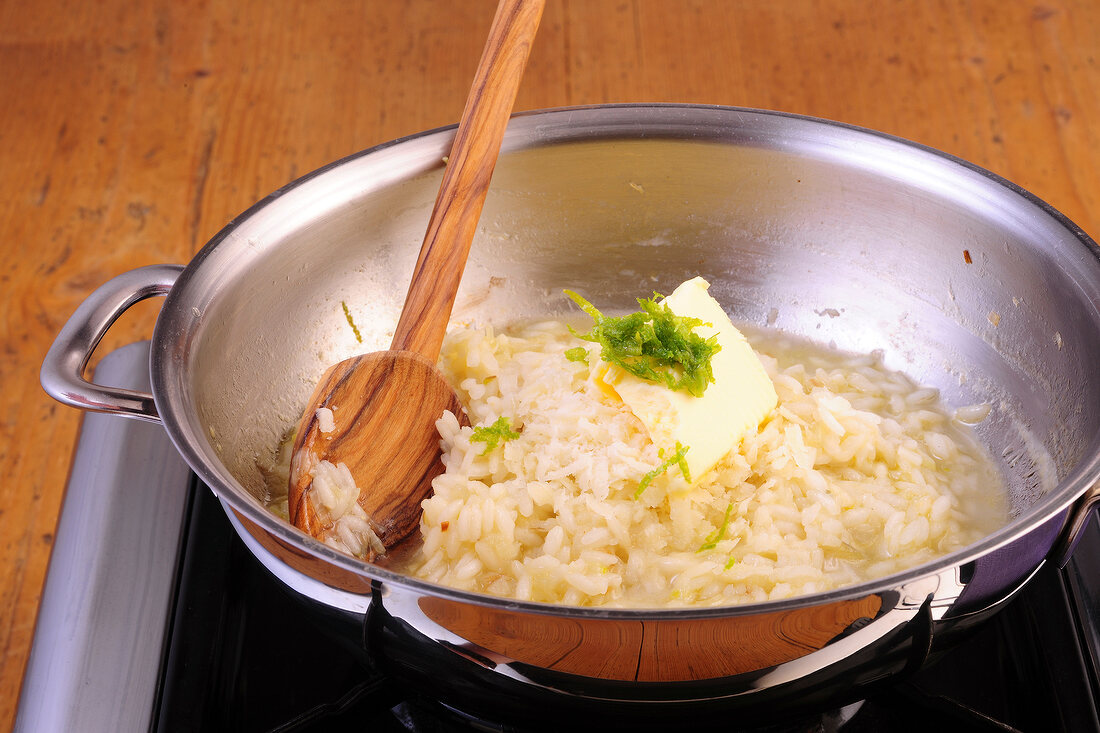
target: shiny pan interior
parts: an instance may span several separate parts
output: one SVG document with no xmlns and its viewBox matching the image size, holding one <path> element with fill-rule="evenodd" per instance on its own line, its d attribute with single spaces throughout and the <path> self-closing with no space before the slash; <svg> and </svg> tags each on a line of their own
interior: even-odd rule
<svg viewBox="0 0 1100 733">
<path fill-rule="evenodd" d="M 1100 466 L 1100 382 L 1090 375 L 1100 356 L 1100 280 L 1096 246 L 1081 230 L 1042 202 L 994 175 L 919 145 L 836 123 L 756 110 L 676 105 L 630 105 L 552 110 L 516 115 L 510 125 L 452 320 L 494 324 L 569 311 L 563 288 L 598 295 L 600 307 L 628 309 L 638 295 L 668 291 L 687 278 L 701 274 L 737 323 L 772 327 L 856 353 L 883 350 L 886 365 L 939 388 L 953 406 L 990 402 L 993 412 L 975 429 L 1010 481 L 1012 523 L 977 544 L 932 564 L 947 567 L 988 553 L 1057 516 L 1096 479 Z M 525 604 L 435 587 L 334 552 L 271 515 L 262 505 L 263 481 L 256 465 L 295 420 L 323 369 L 352 354 L 387 348 L 455 130 L 447 128 L 389 143 L 334 163 L 275 192 L 228 225 L 189 265 L 171 290 L 154 334 L 152 370 L 157 407 L 175 444 L 204 480 L 247 524 L 300 556 L 322 561 L 338 575 L 398 583 L 429 595 L 518 609 Z M 750 608 L 649 610 L 554 609 L 569 616 L 701 616 L 754 611 Z M 936 568 L 925 566 L 890 578 L 826 594 L 830 598 L 858 598 Z M 341 303 L 354 313 L 364 343 L 350 330 Z M 812 596 L 769 605 L 788 608 L 823 600 Z"/>
</svg>

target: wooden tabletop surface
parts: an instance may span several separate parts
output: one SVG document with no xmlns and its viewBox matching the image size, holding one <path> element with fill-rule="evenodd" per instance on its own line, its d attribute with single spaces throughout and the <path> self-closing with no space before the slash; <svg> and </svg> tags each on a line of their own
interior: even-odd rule
<svg viewBox="0 0 1100 733">
<path fill-rule="evenodd" d="M 0 464 L 5 480 L 0 483 L 0 730 L 10 726 L 14 715 L 81 414 L 51 401 L 39 388 L 38 373 L 44 354 L 63 322 L 95 287 L 127 269 L 154 263 L 186 263 L 225 223 L 268 192 L 330 161 L 392 138 L 457 121 L 495 5 L 492 0 L 231 1 L 107 0 L 80 3 L 42 0 L 0 4 L 0 342 Z M 765 108 L 834 119 L 912 139 L 982 165 L 1037 194 L 1094 236 L 1100 230 L 1100 2 L 1080 0 L 549 0 L 516 109 L 614 102 L 691 102 Z M 100 352 L 149 337 L 158 307 L 154 301 L 134 308 L 110 331 Z"/>
</svg>

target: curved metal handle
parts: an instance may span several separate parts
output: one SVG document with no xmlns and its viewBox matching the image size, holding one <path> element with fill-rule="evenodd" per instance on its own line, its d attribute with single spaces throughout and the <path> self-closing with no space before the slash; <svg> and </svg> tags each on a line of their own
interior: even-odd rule
<svg viewBox="0 0 1100 733">
<path fill-rule="evenodd" d="M 873 647 L 879 641 L 899 632 L 923 614 L 932 617 L 942 616 L 943 610 L 932 609 L 938 594 L 946 595 L 946 599 L 955 600 L 961 587 L 955 577 L 955 569 L 951 568 L 936 575 L 922 577 L 897 589 L 896 601 L 873 620 L 855 631 L 837 638 L 823 647 L 802 657 L 780 664 L 754 681 L 753 689 L 767 689 L 796 681 L 822 672 L 830 667 L 837 667 L 858 653 Z M 930 644 L 931 623 L 925 632 L 930 636 L 920 644 L 915 644 L 908 663 L 923 662 Z"/>
<path fill-rule="evenodd" d="M 62 328 L 45 357 L 40 374 L 41 384 L 48 394 L 64 404 L 81 409 L 115 414 L 155 422 L 160 421 L 152 395 L 144 392 L 95 384 L 84 379 L 84 371 L 95 348 L 111 325 L 132 305 L 150 297 L 167 295 L 184 267 L 177 265 L 155 265 L 136 269 L 119 275 L 98 288 L 77 309 Z"/>
<path fill-rule="evenodd" d="M 1065 524 L 1059 537 L 1051 551 L 1049 556 L 1056 564 L 1059 569 L 1065 568 L 1072 556 L 1073 551 L 1094 508 L 1100 507 L 1100 481 L 1091 487 L 1071 505 Z"/>
</svg>

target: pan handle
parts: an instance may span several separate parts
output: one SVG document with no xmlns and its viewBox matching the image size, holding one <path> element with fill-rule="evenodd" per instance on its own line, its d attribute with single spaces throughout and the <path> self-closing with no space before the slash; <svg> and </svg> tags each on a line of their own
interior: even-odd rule
<svg viewBox="0 0 1100 733">
<path fill-rule="evenodd" d="M 1100 481 L 1091 487 L 1071 505 L 1066 522 L 1058 539 L 1051 552 L 1050 557 L 1060 570 L 1065 568 L 1072 556 L 1073 551 L 1094 509 L 1100 506 Z"/>
<path fill-rule="evenodd" d="M 147 298 L 167 295 L 184 268 L 178 265 L 154 265 L 136 269 L 117 276 L 95 290 L 77 309 L 62 328 L 45 357 L 40 374 L 40 381 L 46 392 L 61 403 L 81 409 L 119 415 L 154 422 L 160 421 L 152 395 L 144 392 L 95 384 L 85 379 L 84 373 L 92 353 L 111 325 L 132 305 Z"/>
</svg>

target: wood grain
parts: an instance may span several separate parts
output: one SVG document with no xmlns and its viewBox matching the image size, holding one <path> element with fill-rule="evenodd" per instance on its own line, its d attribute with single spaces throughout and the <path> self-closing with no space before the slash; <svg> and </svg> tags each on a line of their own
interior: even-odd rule
<svg viewBox="0 0 1100 733">
<path fill-rule="evenodd" d="M 771 613 L 716 618 L 611 622 L 606 619 L 547 617 L 498 608 L 479 606 L 433 597 L 421 597 L 418 605 L 428 618 L 467 640 L 514 661 L 559 672 L 606 680 L 650 682 L 678 682 L 706 680 L 765 670 L 819 650 L 859 620 L 876 618 L 882 603 L 876 595 L 858 599 Z"/>
<path fill-rule="evenodd" d="M 456 121 L 493 14 L 493 0 L 442 0 L 345 2 L 112 0 L 90 3 L 44 1 L 0 4 L 0 243 L 5 255 L 0 266 L 0 460 L 6 479 L 0 486 L 0 730 L 11 726 L 80 416 L 51 402 L 38 387 L 37 372 L 50 340 L 79 302 L 110 276 L 139 265 L 186 261 L 229 220 L 265 194 L 322 164 L 393 138 Z M 548 0 L 516 109 L 626 101 L 678 101 L 769 108 L 830 118 L 916 140 L 984 166 L 1041 196 L 1094 236 L 1100 233 L 1100 7 L 1092 0 L 895 0 L 879 3 L 844 0 Z M 157 308 L 152 302 L 134 309 L 110 333 L 102 350 L 149 336 Z"/>
<path fill-rule="evenodd" d="M 323 460 L 347 466 L 360 489 L 358 499 L 382 545 L 389 549 L 405 538 L 419 526 L 422 501 L 429 496 L 432 480 L 444 471 L 435 424 L 445 410 L 457 416 L 462 424 L 469 425 L 460 399 L 432 360 L 412 351 L 388 351 L 370 353 L 347 359 L 328 369 L 310 397 L 309 406 L 298 425 L 288 496 L 289 519 L 294 525 L 316 537 L 332 527 L 319 516 L 310 492 L 314 465 Z M 323 433 L 315 413 L 318 408 L 330 409 L 334 416 L 334 429 Z M 369 561 L 376 557 L 373 549 L 364 554 Z"/>
<path fill-rule="evenodd" d="M 441 372 L 435 368 L 511 112 L 544 7 L 544 0 L 500 0 L 465 105 L 389 351 L 352 357 L 330 368 L 312 393 L 296 433 L 288 492 L 290 522 L 317 538 L 333 526 L 322 522 L 310 492 L 314 467 L 322 461 L 347 466 L 360 492 L 357 500 L 382 545 L 388 549 L 410 535 L 419 525 L 422 501 L 430 495 L 432 480 L 444 471 L 435 423 L 446 410 L 468 423 L 457 395 Z M 323 433 L 315 414 L 323 408 L 336 415 L 336 428 Z M 376 559 L 376 549 L 367 548 L 361 553 L 368 561 Z"/>
<path fill-rule="evenodd" d="M 415 352 L 435 361 L 438 357 L 465 266 L 490 184 L 507 124 L 544 8 L 544 0 L 500 0 L 456 133 L 447 164 L 390 348 Z"/>
</svg>

